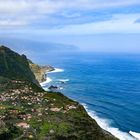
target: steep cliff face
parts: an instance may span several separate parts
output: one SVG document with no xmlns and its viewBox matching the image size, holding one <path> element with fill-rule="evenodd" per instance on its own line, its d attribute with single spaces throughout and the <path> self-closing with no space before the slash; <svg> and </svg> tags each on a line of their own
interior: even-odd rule
<svg viewBox="0 0 140 140">
<path fill-rule="evenodd" d="M 99 126 L 86 112 L 82 105 L 66 97 L 62 93 L 45 92 L 39 87 L 34 75 L 30 69 L 27 58 L 16 53 L 7 48 L 2 46 L 0 49 L 0 140 L 16 140 L 14 139 L 21 140 L 119 140 L 113 136 L 109 133 L 99 127 Z"/>
<path fill-rule="evenodd" d="M 37 85 L 39 86 L 39 82 L 36 79 L 34 75 L 30 69 L 29 64 L 25 55 L 20 55 L 15 52 L 4 46 L 0 46 L 0 76 L 6 77 L 10 79 L 17 80 L 17 79 L 20 80 L 26 80 L 32 82 Z"/>
<path fill-rule="evenodd" d="M 46 72 L 52 71 L 55 69 L 53 67 L 48 65 L 49 66 L 41 66 L 34 63 L 30 60 L 28 61 L 29 63 L 29 65 L 36 78 L 40 83 L 45 81 L 46 80 L 46 76 L 47 76 Z"/>
</svg>

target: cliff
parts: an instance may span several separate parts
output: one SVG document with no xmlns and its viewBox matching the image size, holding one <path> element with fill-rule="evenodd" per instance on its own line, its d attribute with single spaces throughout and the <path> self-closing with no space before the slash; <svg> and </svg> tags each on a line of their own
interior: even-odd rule
<svg viewBox="0 0 140 140">
<path fill-rule="evenodd" d="M 29 64 L 30 67 L 36 78 L 40 83 L 45 81 L 46 79 L 46 75 L 47 77 L 46 72 L 52 71 L 55 69 L 53 67 L 48 65 L 46 66 L 41 66 L 34 63 L 30 60 L 28 60 Z"/>
<path fill-rule="evenodd" d="M 25 55 L 20 55 L 15 52 L 4 46 L 0 46 L 0 75 L 6 78 L 9 78 L 13 80 L 23 80 L 32 82 L 37 85 L 39 85 L 39 83 L 36 79 L 34 75 L 31 71 L 29 65 L 29 64 Z"/>
<path fill-rule="evenodd" d="M 113 136 L 109 133 L 99 127 L 99 126 L 86 112 L 82 105 L 66 97 L 60 93 L 46 92 L 39 86 L 37 81 L 33 73 L 30 68 L 28 59 L 24 56 L 18 54 L 3 46 L 0 49 L 0 140 L 119 140 Z"/>
</svg>

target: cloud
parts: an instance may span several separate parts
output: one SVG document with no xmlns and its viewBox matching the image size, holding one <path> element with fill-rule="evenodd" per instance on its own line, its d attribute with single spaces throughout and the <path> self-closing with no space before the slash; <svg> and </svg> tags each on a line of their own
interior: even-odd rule
<svg viewBox="0 0 140 140">
<path fill-rule="evenodd" d="M 50 29 L 52 30 L 47 29 L 43 30 L 45 29 L 34 30 L 32 33 L 34 34 L 43 35 L 45 36 L 46 35 L 88 35 L 104 33 L 140 33 L 140 23 L 135 22 L 136 20 L 140 18 L 140 14 L 114 14 L 111 19 L 103 21 L 93 22 L 81 24 L 75 25 L 69 25 L 56 29 Z"/>
<path fill-rule="evenodd" d="M 29 12 L 34 11 L 32 12 L 45 13 L 51 13 L 55 12 L 59 10 L 71 8 L 69 9 L 79 9 L 84 10 L 83 8 L 85 8 L 85 10 L 89 9 L 96 9 L 105 8 L 114 7 L 123 6 L 136 5 L 140 4 L 140 1 L 138 0 L 115 0 L 117 1 L 109 0 L 73 0 L 74 1 L 66 0 L 19 0 L 1 0 L 0 3 L 0 13 L 14 13 Z"/>
<path fill-rule="evenodd" d="M 105 20 L 102 15 L 108 16 L 103 13 L 100 15 L 99 11 L 112 9 L 122 7 L 126 7 L 131 6 L 140 5 L 140 1 L 138 0 L 108 0 L 72 0 L 74 1 L 66 0 L 0 0 L 0 29 L 11 28 L 24 27 L 33 27 L 40 26 L 40 28 L 51 27 L 51 25 L 58 26 L 59 24 L 59 28 L 62 24 L 62 27 L 65 23 L 66 25 L 70 24 L 78 24 L 88 22 L 94 21 L 94 17 L 98 19 L 96 20 Z M 99 14 L 95 15 L 94 13 L 99 13 Z M 97 15 L 98 16 L 102 18 L 97 18 Z M 74 23 L 71 22 L 73 21 Z"/>
<path fill-rule="evenodd" d="M 107 18 L 105 19 L 107 20 L 101 20 L 94 22 L 96 21 L 86 22 L 88 23 L 84 22 L 79 24 L 72 24 L 66 26 L 62 26 L 59 28 L 49 28 L 51 29 L 45 28 L 36 28 L 35 30 L 31 28 L 22 28 L 17 29 L 17 28 L 12 30 L 13 35 L 15 34 L 19 34 L 21 35 L 25 33 L 28 34 L 28 37 L 38 36 L 42 36 L 44 38 L 45 36 L 52 35 L 91 35 L 95 34 L 114 33 L 140 33 L 140 22 L 138 22 L 140 18 L 140 13 L 136 14 L 115 14 L 111 16 L 113 17 Z M 21 24 L 25 25 L 26 23 L 18 21 L 15 21 L 15 23 L 10 23 L 18 26 Z M 4 30 L 3 32 L 3 36 L 5 32 L 7 35 L 9 32 L 9 30 Z M 0 22 L 0 26 L 3 24 L 10 24 L 5 21 L 4 23 L 2 22 Z M 72 23 L 74 23 L 73 21 Z"/>
<path fill-rule="evenodd" d="M 22 26 L 28 25 L 26 24 L 28 23 L 23 20 L 14 20 L 9 19 L 5 20 L 0 20 L 0 27 L 7 27 L 7 28 L 12 26 L 16 26 L 17 29 L 19 25 L 19 27 Z"/>
<path fill-rule="evenodd" d="M 63 34 L 68 34 L 66 33 L 73 34 L 89 34 L 106 33 L 140 33 L 140 24 L 135 22 L 139 17 L 140 19 L 140 14 L 116 14 L 118 15 L 113 15 L 113 16 L 110 20 L 104 21 L 95 22 L 83 24 L 81 25 L 71 25 L 60 30 L 55 31 L 55 33 L 57 32 L 61 32 Z"/>
<path fill-rule="evenodd" d="M 85 8 L 85 10 L 90 9 L 96 9 L 112 7 L 124 6 L 135 5 L 140 4 L 140 1 L 138 0 L 115 0 L 117 1 L 109 0 L 99 0 L 101 1 L 95 0 L 75 0 L 71 1 L 67 0 L 29 0 L 8 0 L 1 0 L 0 3 L 0 12 L 3 13 L 15 13 L 28 12 L 33 10 L 35 12 L 48 13 L 52 13 L 62 9 L 66 9 L 69 8 L 74 9 L 76 8 L 84 10 L 83 8 Z"/>
</svg>

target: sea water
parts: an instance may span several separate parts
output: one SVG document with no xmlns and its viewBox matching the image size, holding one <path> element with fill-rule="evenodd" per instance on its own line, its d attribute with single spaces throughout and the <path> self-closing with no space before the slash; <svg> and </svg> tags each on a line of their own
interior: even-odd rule
<svg viewBox="0 0 140 140">
<path fill-rule="evenodd" d="M 54 57 L 47 59 L 45 62 L 50 64 L 55 67 L 61 68 L 62 70 L 57 71 L 58 69 L 53 73 L 48 73 L 48 77 L 51 78 L 50 82 L 42 86 L 46 88 L 51 85 L 57 85 L 65 95 L 79 102 L 84 105 L 90 116 L 94 118 L 98 123 L 101 127 L 105 129 L 122 140 L 135 140 L 134 136 L 138 138 L 140 131 L 140 55 L 124 54 L 119 54 L 81 53 L 74 53 L 72 54 Z"/>
</svg>

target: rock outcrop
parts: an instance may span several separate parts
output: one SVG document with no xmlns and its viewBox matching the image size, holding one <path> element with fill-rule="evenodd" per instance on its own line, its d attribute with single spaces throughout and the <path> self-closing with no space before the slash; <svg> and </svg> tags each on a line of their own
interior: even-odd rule
<svg viewBox="0 0 140 140">
<path fill-rule="evenodd" d="M 48 65 L 46 66 L 41 66 L 34 63 L 30 60 L 28 61 L 29 63 L 29 65 L 33 73 L 34 73 L 36 78 L 40 83 L 46 81 L 47 74 L 46 73 L 54 70 L 54 68 L 53 67 Z"/>
</svg>

